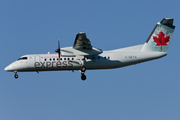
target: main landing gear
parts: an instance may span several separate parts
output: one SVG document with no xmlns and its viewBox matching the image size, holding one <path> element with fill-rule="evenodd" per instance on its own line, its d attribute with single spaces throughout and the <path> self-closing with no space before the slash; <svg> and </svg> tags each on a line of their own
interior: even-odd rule
<svg viewBox="0 0 180 120">
<path fill-rule="evenodd" d="M 14 76 L 17 80 L 18 77 L 17 72 L 13 72 L 16 74 Z"/>
<path fill-rule="evenodd" d="M 85 72 L 86 70 L 86 68 L 83 64 L 80 69 L 82 71 L 80 72 Z"/>
<path fill-rule="evenodd" d="M 86 80 L 86 75 L 83 74 L 85 73 L 80 73 L 82 74 L 81 77 L 81 78 L 83 81 Z"/>
<path fill-rule="evenodd" d="M 86 75 L 84 75 L 84 74 L 86 70 L 86 68 L 83 64 L 80 69 L 81 74 L 81 78 L 83 81 L 86 80 Z"/>
</svg>

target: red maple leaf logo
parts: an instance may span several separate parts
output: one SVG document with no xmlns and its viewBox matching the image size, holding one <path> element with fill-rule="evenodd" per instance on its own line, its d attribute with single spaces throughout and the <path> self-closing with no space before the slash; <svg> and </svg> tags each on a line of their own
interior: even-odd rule
<svg viewBox="0 0 180 120">
<path fill-rule="evenodd" d="M 170 35 L 165 37 L 165 34 L 161 31 L 160 33 L 159 31 L 158 37 L 154 36 L 153 37 L 155 43 L 156 41 L 156 45 L 154 46 L 161 46 L 161 51 L 162 49 L 163 51 L 162 46 L 168 46 L 168 44 L 167 44 L 170 40 Z"/>
</svg>

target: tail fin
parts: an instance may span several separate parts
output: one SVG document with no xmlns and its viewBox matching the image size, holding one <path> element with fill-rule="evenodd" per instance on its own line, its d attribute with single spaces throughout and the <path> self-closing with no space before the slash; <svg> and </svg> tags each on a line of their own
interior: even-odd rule
<svg viewBox="0 0 180 120">
<path fill-rule="evenodd" d="M 175 27 L 173 24 L 173 19 L 169 18 L 165 18 L 160 22 L 158 22 L 152 32 L 148 38 L 141 51 L 144 52 L 167 52 L 168 47 L 172 36 L 174 31 Z"/>
</svg>

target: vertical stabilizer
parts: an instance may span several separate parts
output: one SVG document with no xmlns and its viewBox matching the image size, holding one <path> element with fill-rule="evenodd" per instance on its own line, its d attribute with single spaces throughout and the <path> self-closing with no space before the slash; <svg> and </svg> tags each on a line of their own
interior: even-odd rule
<svg viewBox="0 0 180 120">
<path fill-rule="evenodd" d="M 175 27 L 173 24 L 173 19 L 169 18 L 165 18 L 160 22 L 158 22 L 152 32 L 148 38 L 141 51 L 144 52 L 167 52 L 168 47 L 172 36 L 174 31 Z"/>
</svg>

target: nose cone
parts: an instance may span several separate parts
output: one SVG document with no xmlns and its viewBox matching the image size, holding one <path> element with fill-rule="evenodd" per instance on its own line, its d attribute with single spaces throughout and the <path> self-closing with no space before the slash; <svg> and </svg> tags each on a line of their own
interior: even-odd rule
<svg viewBox="0 0 180 120">
<path fill-rule="evenodd" d="M 8 71 L 8 66 L 3 70 Z"/>
<path fill-rule="evenodd" d="M 3 70 L 8 71 L 14 71 L 15 66 L 13 65 L 15 64 L 11 64 L 9 65 Z"/>
<path fill-rule="evenodd" d="M 10 66 L 8 66 L 3 70 L 8 71 L 13 71 L 13 67 L 9 65 Z"/>
</svg>

